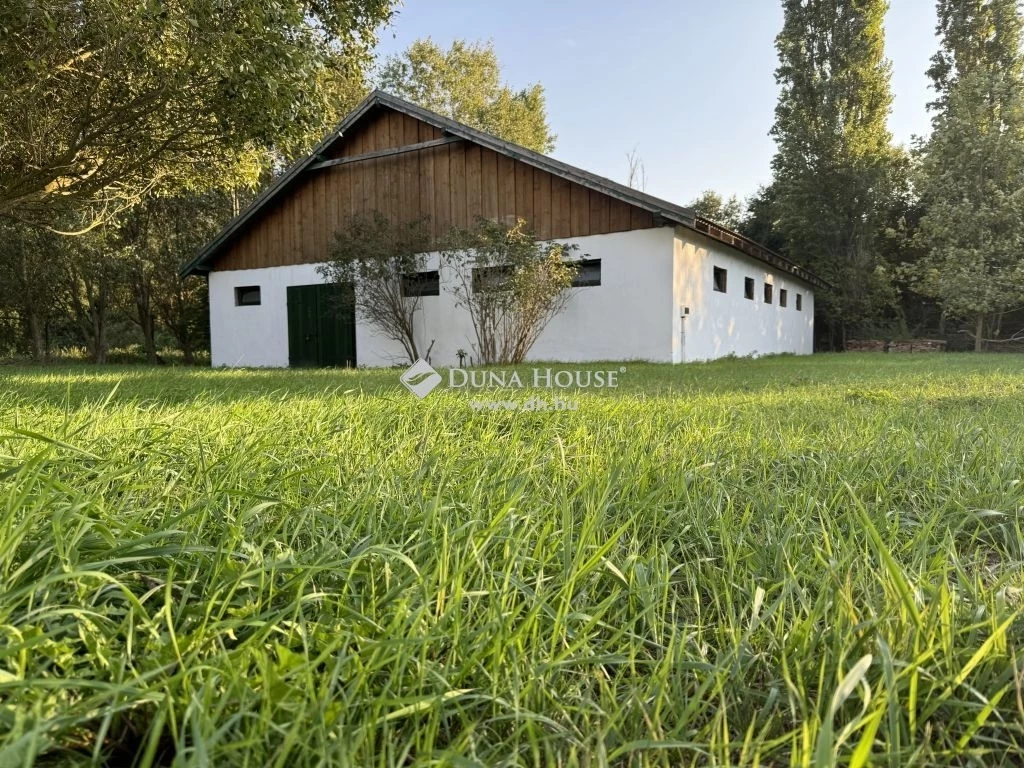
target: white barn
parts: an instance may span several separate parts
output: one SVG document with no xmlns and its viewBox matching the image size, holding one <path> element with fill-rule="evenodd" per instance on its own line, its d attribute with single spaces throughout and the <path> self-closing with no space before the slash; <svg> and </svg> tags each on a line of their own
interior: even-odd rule
<svg viewBox="0 0 1024 768">
<path fill-rule="evenodd" d="M 483 217 L 504 221 L 526 220 L 540 238 L 575 244 L 586 266 L 565 310 L 551 322 L 529 354 L 530 360 L 573 362 L 639 360 L 668 363 L 709 360 L 729 355 L 810 354 L 813 348 L 814 289 L 825 285 L 819 278 L 777 254 L 688 210 L 501 140 L 377 90 L 306 158 L 296 163 L 182 269 L 182 274 L 206 274 L 209 282 L 212 361 L 213 366 L 394 365 L 406 362 L 400 345 L 383 337 L 362 317 L 341 318 L 323 310 L 329 290 L 316 267 L 326 261 L 332 237 L 349 216 L 378 211 L 397 221 L 429 216 L 437 234 Z M 433 365 L 456 365 L 459 349 L 473 353 L 474 336 L 466 310 L 458 308 L 445 271 L 440 269 L 432 295 L 423 296 L 416 326 L 420 350 L 430 347 Z M 437 269 L 435 254 L 428 256 L 428 271 Z"/>
</svg>

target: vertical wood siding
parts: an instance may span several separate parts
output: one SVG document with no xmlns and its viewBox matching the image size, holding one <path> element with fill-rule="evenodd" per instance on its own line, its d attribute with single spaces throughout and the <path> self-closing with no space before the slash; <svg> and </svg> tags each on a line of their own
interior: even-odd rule
<svg viewBox="0 0 1024 768">
<path fill-rule="evenodd" d="M 462 141 L 438 147 L 307 172 L 304 178 L 269 206 L 237 236 L 211 268 L 221 271 L 320 262 L 327 259 L 333 234 L 351 217 L 377 211 L 398 222 L 429 216 L 435 235 L 442 236 L 452 225 L 467 227 L 479 216 L 512 224 L 518 217 L 526 220 L 541 239 L 567 238 L 654 227 L 653 214 L 483 147 Z M 443 138 L 441 130 L 396 111 L 380 109 L 351 130 L 329 156 L 346 157 Z"/>
</svg>

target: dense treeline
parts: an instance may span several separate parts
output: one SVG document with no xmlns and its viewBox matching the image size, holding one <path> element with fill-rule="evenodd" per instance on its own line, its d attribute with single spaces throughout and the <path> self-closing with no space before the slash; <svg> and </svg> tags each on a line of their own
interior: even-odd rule
<svg viewBox="0 0 1024 768">
<path fill-rule="evenodd" d="M 693 204 L 706 215 L 723 221 L 814 270 L 835 287 L 818 296 L 818 346 L 839 349 L 851 334 L 884 338 L 919 335 L 949 336 L 980 349 L 1015 339 L 1024 330 L 1024 130 L 1023 23 L 1017 0 L 978 2 L 938 0 L 939 47 L 929 71 L 936 97 L 931 105 L 933 134 L 909 148 L 894 146 L 886 122 L 892 100 L 889 65 L 884 50 L 885 0 L 785 0 L 785 25 L 776 42 L 781 64 L 776 72 L 781 91 L 772 133 L 777 143 L 773 181 L 744 205 L 707 192 Z"/>
<path fill-rule="evenodd" d="M 213 189 L 205 192 L 144 196 L 134 206 L 84 234 L 71 237 L 20 222 L 0 221 L 0 338 L 5 342 L 0 354 L 25 354 L 37 360 L 47 359 L 54 350 L 82 349 L 92 362 L 106 362 L 109 349 L 135 347 L 135 355 L 151 362 L 164 362 L 160 349 L 175 348 L 182 361 L 190 364 L 208 345 L 207 290 L 202 280 L 178 278 L 178 268 L 229 219 L 251 192 L 247 189 L 225 191 Z"/>
<path fill-rule="evenodd" d="M 305 151 L 375 84 L 541 152 L 555 146 L 539 84 L 515 91 L 503 83 L 493 46 L 457 41 L 447 50 L 426 39 L 372 69 L 376 34 L 392 15 L 392 0 L 331 0 L 311 6 L 299 0 L 268 6 L 248 0 L 186 0 L 172 5 L 114 0 L 17 0 L 0 8 L 0 79 L 6 84 L 0 115 L 0 352 L 43 360 L 75 346 L 97 363 L 108 359 L 109 350 L 133 345 L 139 357 L 159 362 L 163 348 L 190 362 L 208 346 L 204 281 L 177 278 L 177 269 L 291 159 Z M 949 335 L 981 349 L 1021 333 L 1024 284 L 1024 26 L 1017 0 L 937 0 L 939 48 L 929 72 L 935 92 L 932 135 L 908 148 L 895 145 L 886 125 L 892 99 L 884 30 L 887 0 L 783 0 L 786 22 L 777 40 L 780 98 L 771 132 L 777 143 L 772 182 L 745 203 L 706 192 L 693 206 L 809 267 L 834 285 L 817 300 L 819 347 L 840 349 L 851 336 Z"/>
</svg>

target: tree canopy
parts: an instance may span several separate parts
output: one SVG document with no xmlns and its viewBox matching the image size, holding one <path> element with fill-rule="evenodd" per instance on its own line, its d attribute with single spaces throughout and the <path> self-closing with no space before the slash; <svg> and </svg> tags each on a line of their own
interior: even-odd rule
<svg viewBox="0 0 1024 768">
<path fill-rule="evenodd" d="M 262 0 L 82 0 L 13 0 L 0 6 L 0 28 L 5 31 L 0 53 L 0 76 L 5 95 L 0 101 L 0 216 L 50 226 L 55 206 L 128 207 L 154 187 L 206 188 L 239 173 L 253 179 L 260 166 L 244 159 L 272 147 L 287 150 L 307 142 L 309 127 L 319 125 L 329 102 L 327 69 L 343 74 L 364 69 L 379 25 L 390 16 L 391 0 L 281 0 L 270 5 Z"/>
<path fill-rule="evenodd" d="M 734 195 L 727 200 L 713 190 L 705 190 L 701 195 L 688 205 L 699 215 L 725 227 L 738 231 L 744 222 L 744 207 L 740 200 Z"/>
<path fill-rule="evenodd" d="M 492 43 L 473 43 L 457 40 L 445 51 L 429 38 L 414 42 L 404 53 L 387 58 L 377 74 L 379 88 L 476 128 L 528 148 L 547 153 L 553 150 L 556 139 L 547 122 L 544 88 L 536 83 L 516 91 L 502 82 L 500 65 Z"/>
<path fill-rule="evenodd" d="M 973 319 L 976 350 L 983 347 L 987 315 L 1019 307 L 1024 291 L 1024 67 L 1021 48 L 1024 25 L 1016 0 L 993 0 L 984 4 L 939 0 L 940 47 L 930 72 L 937 94 L 932 136 L 924 147 L 916 181 L 924 209 L 919 238 L 927 255 L 914 267 L 915 288 L 938 301 L 949 316 Z"/>
</svg>

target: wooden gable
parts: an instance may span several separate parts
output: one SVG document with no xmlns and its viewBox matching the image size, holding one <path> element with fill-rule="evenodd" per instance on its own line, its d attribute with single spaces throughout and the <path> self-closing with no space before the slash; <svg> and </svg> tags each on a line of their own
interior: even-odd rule
<svg viewBox="0 0 1024 768">
<path fill-rule="evenodd" d="M 477 216 L 512 223 L 519 217 L 528 221 L 540 239 L 560 239 L 655 227 L 653 213 L 466 140 L 306 171 L 291 187 L 238 232 L 210 267 L 215 270 L 238 270 L 326 261 L 333 235 L 349 217 L 379 212 L 397 222 L 429 216 L 436 236 L 444 234 L 451 226 L 470 227 Z M 330 159 L 355 158 L 375 152 L 444 139 L 443 130 L 389 107 L 378 106 L 352 127 L 323 156 Z"/>
</svg>

